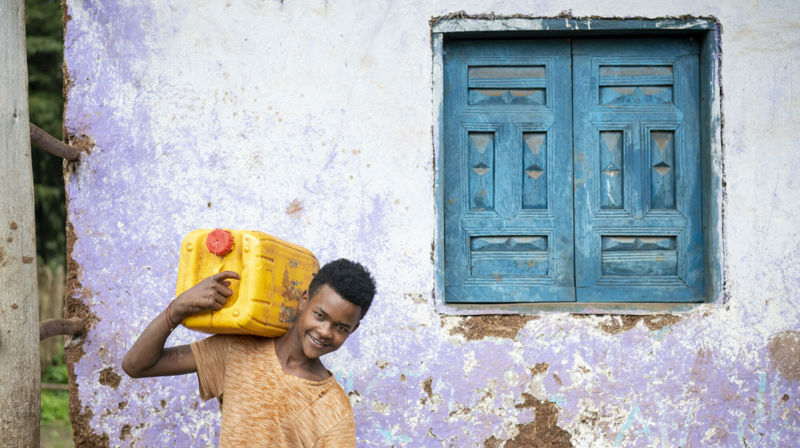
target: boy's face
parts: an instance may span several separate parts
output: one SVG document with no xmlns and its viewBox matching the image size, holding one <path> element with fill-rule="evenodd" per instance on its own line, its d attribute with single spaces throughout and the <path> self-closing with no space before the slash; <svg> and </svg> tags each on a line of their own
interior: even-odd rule
<svg viewBox="0 0 800 448">
<path fill-rule="evenodd" d="M 354 304 L 343 298 L 327 285 L 323 285 L 316 292 L 313 297 L 309 298 L 306 292 L 301 299 L 299 305 L 300 314 L 295 326 L 304 354 L 311 359 L 318 358 L 323 355 L 337 350 L 352 332 L 358 327 L 361 316 L 361 307 Z"/>
</svg>

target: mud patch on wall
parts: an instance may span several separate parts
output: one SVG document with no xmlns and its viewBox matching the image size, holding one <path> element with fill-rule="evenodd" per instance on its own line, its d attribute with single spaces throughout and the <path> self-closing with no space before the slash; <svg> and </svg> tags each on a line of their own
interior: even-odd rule
<svg viewBox="0 0 800 448">
<path fill-rule="evenodd" d="M 529 369 L 533 377 L 539 374 L 544 373 L 548 370 L 549 366 L 549 364 L 545 362 L 541 362 L 543 363 L 538 363 L 533 367 Z"/>
<path fill-rule="evenodd" d="M 85 339 L 80 336 L 85 336 L 99 319 L 91 311 L 82 299 L 93 295 L 88 288 L 83 288 L 79 280 L 79 264 L 71 257 L 76 237 L 74 229 L 71 223 L 67 221 L 67 233 L 66 249 L 67 267 L 64 318 L 79 318 L 84 324 L 84 334 L 72 337 L 68 336 L 65 345 L 65 359 L 67 366 L 69 387 L 69 412 L 76 446 L 108 446 L 109 442 L 108 434 L 98 435 L 93 432 L 89 423 L 92 417 L 92 411 L 87 407 L 82 408 L 74 368 L 75 363 L 84 356 L 83 345 Z M 70 200 L 67 196 L 67 208 Z"/>
<path fill-rule="evenodd" d="M 554 402 L 540 400 L 530 394 L 522 393 L 523 402 L 514 406 L 518 409 L 534 408 L 534 421 L 529 423 L 516 425 L 519 432 L 515 437 L 504 441 L 493 436 L 484 442 L 484 448 L 553 448 L 572 447 L 571 436 L 567 431 L 557 426 L 559 409 Z"/>
<path fill-rule="evenodd" d="M 420 399 L 419 403 L 423 405 L 429 401 L 432 403 L 434 400 L 434 396 L 432 388 L 432 381 L 433 381 L 432 377 L 429 377 L 423 381 L 422 386 L 423 390 L 427 396 Z"/>
<path fill-rule="evenodd" d="M 113 388 L 115 389 L 119 386 L 121 379 L 120 375 L 116 373 L 112 367 L 107 367 L 100 372 L 99 379 L 99 383 Z"/>
<path fill-rule="evenodd" d="M 83 153 L 91 154 L 92 150 L 95 146 L 94 140 L 90 137 L 86 135 L 82 134 L 74 135 L 69 133 L 68 139 L 68 143 L 73 147 L 77 149 Z"/>
<path fill-rule="evenodd" d="M 800 380 L 800 331 L 794 330 L 786 330 L 777 333 L 770 338 L 767 346 L 771 363 L 781 374 L 785 378 L 790 381 L 795 381 Z"/>
<path fill-rule="evenodd" d="M 478 316 L 470 316 L 461 318 L 461 322 L 449 331 L 451 335 L 461 334 L 468 340 L 478 340 L 488 337 L 495 337 L 512 339 L 515 338 L 519 330 L 525 326 L 528 322 L 539 318 L 539 316 L 519 315 L 480 315 Z"/>
<path fill-rule="evenodd" d="M 80 408 L 80 404 L 76 397 L 73 398 L 72 390 L 76 390 L 78 387 L 71 387 L 69 406 L 70 416 L 73 423 L 73 440 L 76 447 L 106 447 L 110 446 L 109 442 L 109 438 L 107 434 L 98 435 L 92 431 L 88 423 L 94 415 L 89 407 Z M 80 425 L 76 425 L 76 421 L 82 422 Z"/>
<path fill-rule="evenodd" d="M 66 249 L 67 267 L 65 291 L 65 318 L 74 318 L 78 319 L 84 323 L 84 335 L 90 331 L 99 319 L 84 302 L 85 298 L 92 297 L 92 290 L 83 287 L 79 279 L 79 272 L 80 268 L 78 264 L 72 257 L 72 252 L 76 238 L 74 228 L 70 222 L 67 222 L 67 234 Z M 65 349 L 65 354 L 68 364 L 74 363 L 81 359 L 84 354 L 82 346 L 83 338 L 78 342 L 69 337 Z"/>
<path fill-rule="evenodd" d="M 651 331 L 657 331 L 669 326 L 673 325 L 683 319 L 680 315 L 668 314 L 644 315 L 587 315 L 575 314 L 574 317 L 579 318 L 601 318 L 597 323 L 597 327 L 610 334 L 615 334 L 632 329 L 641 322 Z"/>
<path fill-rule="evenodd" d="M 62 77 L 63 81 L 62 90 L 62 95 L 64 102 L 63 111 L 67 111 L 67 102 L 69 97 L 68 95 L 73 83 L 69 75 L 66 59 L 62 59 Z M 61 1 L 62 15 L 62 36 L 67 37 L 67 25 L 72 19 L 68 11 L 67 0 Z M 62 135 L 67 135 L 66 130 L 66 122 L 65 118 L 62 122 Z"/>
<path fill-rule="evenodd" d="M 77 135 L 73 134 L 68 134 L 65 128 L 66 142 L 67 144 L 79 150 L 81 154 L 91 154 L 92 150 L 95 146 L 95 142 L 92 138 L 81 133 Z M 80 155 L 76 160 L 67 161 L 64 165 L 64 172 L 65 176 L 73 175 L 76 172 L 77 166 L 81 159 Z"/>
</svg>

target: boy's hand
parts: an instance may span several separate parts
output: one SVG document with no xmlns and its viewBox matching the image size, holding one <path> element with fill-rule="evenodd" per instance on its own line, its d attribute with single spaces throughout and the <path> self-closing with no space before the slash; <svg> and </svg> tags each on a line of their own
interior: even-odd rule
<svg viewBox="0 0 800 448">
<path fill-rule="evenodd" d="M 123 370 L 133 378 L 181 374 L 195 372 L 197 367 L 189 344 L 165 349 L 164 346 L 168 337 L 175 326 L 188 316 L 202 312 L 221 309 L 234 292 L 228 287 L 232 284 L 229 280 L 240 280 L 239 274 L 229 271 L 224 271 L 207 278 L 181 294 L 162 312 L 150 323 L 125 356 L 122 363 Z"/>
<path fill-rule="evenodd" d="M 221 309 L 226 303 L 228 298 L 234 293 L 229 287 L 231 283 L 228 279 L 235 279 L 239 281 L 240 277 L 236 272 L 228 271 L 224 271 L 207 278 L 203 280 L 177 297 L 171 306 L 169 319 L 174 322 L 179 323 L 185 318 L 192 315 L 208 311 L 215 311 Z"/>
</svg>

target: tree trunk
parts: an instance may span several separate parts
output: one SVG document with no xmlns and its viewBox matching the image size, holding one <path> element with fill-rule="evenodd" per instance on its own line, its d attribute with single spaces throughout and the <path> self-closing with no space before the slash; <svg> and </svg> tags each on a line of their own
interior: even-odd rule
<svg viewBox="0 0 800 448">
<path fill-rule="evenodd" d="M 29 126 L 24 14 L 24 0 L 1 0 L 0 5 L 0 286 L 0 392 L 0 438 L 4 447 L 39 447 L 40 370 L 38 356 L 39 338 L 33 186 Z"/>
</svg>

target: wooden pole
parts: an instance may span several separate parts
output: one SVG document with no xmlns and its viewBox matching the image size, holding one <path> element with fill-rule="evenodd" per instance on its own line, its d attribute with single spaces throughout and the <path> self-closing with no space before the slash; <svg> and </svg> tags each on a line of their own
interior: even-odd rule
<svg viewBox="0 0 800 448">
<path fill-rule="evenodd" d="M 24 12 L 24 0 L 0 0 L 0 286 L 0 384 L 0 443 L 4 447 L 39 447 L 40 370 L 38 357 L 39 337 L 33 185 L 29 127 Z"/>
</svg>

